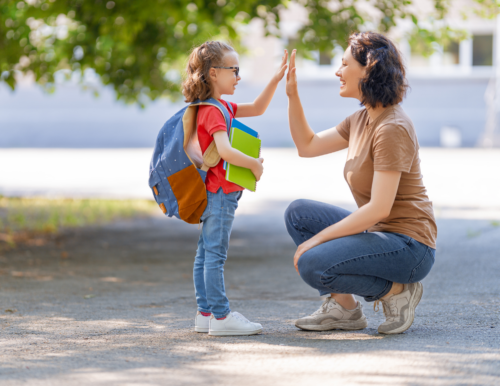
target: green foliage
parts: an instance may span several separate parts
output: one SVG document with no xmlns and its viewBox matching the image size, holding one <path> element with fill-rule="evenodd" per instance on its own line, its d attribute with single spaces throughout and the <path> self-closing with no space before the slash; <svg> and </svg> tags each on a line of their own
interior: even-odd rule
<svg viewBox="0 0 500 386">
<path fill-rule="evenodd" d="M 183 66 L 185 58 L 193 46 L 209 39 L 219 39 L 238 40 L 237 25 L 258 16 L 258 12 L 265 12 L 275 16 L 275 21 L 279 20 L 278 11 L 282 6 L 279 0 L 271 0 L 264 2 L 253 0 L 216 0 L 157 0 L 149 2 L 133 1 L 79 0 L 36 0 L 18 1 L 0 0 L 0 69 L 2 80 L 13 89 L 15 85 L 14 70 L 33 74 L 37 82 L 49 90 L 53 87 L 55 71 L 66 70 L 68 75 L 75 71 L 81 75 L 85 70 L 92 69 L 98 74 L 103 85 L 113 85 L 118 97 L 127 102 L 145 103 L 149 99 L 154 100 L 160 96 L 179 97 L 179 71 Z M 266 29 L 273 22 L 270 17 Z"/>
<path fill-rule="evenodd" d="M 289 0 L 160 0 L 148 2 L 133 1 L 81 0 L 0 0 L 0 80 L 16 89 L 16 72 L 33 75 L 36 81 L 48 91 L 54 90 L 55 76 L 84 78 L 84 74 L 95 73 L 102 84 L 113 87 L 118 99 L 143 106 L 149 101 L 163 96 L 173 99 L 180 98 L 181 75 L 187 57 L 192 47 L 210 39 L 230 40 L 241 53 L 244 49 L 240 44 L 239 26 L 255 18 L 263 19 L 266 35 L 279 36 L 279 13 L 289 4 Z M 372 4 L 378 11 L 378 18 L 364 14 L 357 1 L 293 0 L 304 6 L 309 15 L 308 20 L 297 33 L 296 39 L 290 41 L 289 48 L 297 48 L 304 57 L 313 51 L 331 52 L 336 44 L 346 48 L 347 38 L 352 31 L 375 30 L 386 32 L 395 26 L 398 19 L 411 19 L 415 26 L 409 41 L 417 51 L 429 56 L 433 44 L 460 39 L 464 34 L 447 28 L 424 28 L 411 10 L 412 0 L 375 0 Z M 441 20 L 447 11 L 446 0 L 433 0 L 434 9 L 433 20 Z M 494 7 L 498 0 L 475 0 L 483 8 Z"/>
<path fill-rule="evenodd" d="M 55 199 L 33 198 L 9 198 L 0 196 L 0 236 L 22 232 L 46 232 L 51 233 L 56 232 L 61 228 L 77 227 L 105 223 L 119 219 L 123 219 L 147 215 L 159 210 L 155 202 L 147 200 L 117 200 L 95 199 Z"/>
</svg>

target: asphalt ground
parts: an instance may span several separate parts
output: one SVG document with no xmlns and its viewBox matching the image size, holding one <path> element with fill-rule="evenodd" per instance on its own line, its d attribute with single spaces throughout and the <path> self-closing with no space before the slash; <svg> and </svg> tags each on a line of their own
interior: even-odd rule
<svg viewBox="0 0 500 386">
<path fill-rule="evenodd" d="M 282 214 L 288 203 L 277 201 L 265 204 L 257 213 L 242 214 L 236 217 L 225 274 L 226 286 L 232 309 L 263 325 L 263 334 L 246 337 L 212 337 L 194 332 L 195 300 L 192 279 L 192 265 L 199 229 L 176 220 L 159 217 L 67 232 L 43 245 L 25 246 L 2 255 L 0 261 L 0 384 L 5 385 L 297 385 L 324 384 L 371 385 L 498 385 L 500 381 L 500 294 L 498 241 L 500 237 L 500 226 L 489 220 L 440 219 L 436 265 L 423 283 L 424 293 L 413 326 L 403 334 L 387 337 L 376 332 L 384 317 L 361 299 L 370 325 L 364 330 L 349 332 L 340 331 L 310 332 L 298 330 L 293 324 L 296 318 L 313 312 L 321 305 L 321 298 L 299 278 L 292 265 L 294 246 L 285 229 Z"/>
<path fill-rule="evenodd" d="M 212 337 L 194 332 L 195 301 L 191 269 L 200 229 L 161 215 L 99 227 L 66 231 L 51 240 L 37 239 L 14 250 L 0 254 L 0 385 L 298 385 L 322 384 L 359 385 L 500 385 L 500 263 L 499 254 L 500 229 L 499 180 L 493 171 L 500 158 L 498 150 L 466 149 L 421 149 L 424 180 L 435 206 L 439 232 L 435 267 L 423 281 L 424 293 L 413 326 L 402 335 L 384 336 L 376 332 L 384 317 L 361 299 L 370 326 L 360 331 L 305 332 L 294 327 L 294 319 L 314 312 L 323 300 L 299 278 L 291 263 L 295 248 L 284 227 L 283 214 L 288 204 L 296 198 L 318 199 L 354 210 L 353 200 L 342 176 L 344 152 L 315 159 L 299 159 L 292 149 L 264 149 L 266 170 L 255 194 L 245 192 L 237 212 L 225 272 L 226 288 L 232 309 L 263 325 L 263 334 L 247 337 Z M 5 194 L 58 196 L 147 197 L 147 163 L 151 150 L 19 150 L 0 150 L 0 172 L 0 191 Z"/>
</svg>

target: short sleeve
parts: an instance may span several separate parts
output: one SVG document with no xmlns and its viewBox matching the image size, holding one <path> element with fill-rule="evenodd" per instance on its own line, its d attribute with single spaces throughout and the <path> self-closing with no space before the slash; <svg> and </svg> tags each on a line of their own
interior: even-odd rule
<svg viewBox="0 0 500 386">
<path fill-rule="evenodd" d="M 350 133 L 350 122 L 351 116 L 350 116 L 346 118 L 341 122 L 341 123 L 336 126 L 336 128 L 339 133 L 345 140 L 349 141 Z"/>
<path fill-rule="evenodd" d="M 238 106 L 236 103 L 231 102 L 226 102 L 228 103 L 232 106 L 234 115 L 235 117 L 237 112 Z"/>
<path fill-rule="evenodd" d="M 217 107 L 211 106 L 200 106 L 198 113 L 198 122 L 201 122 L 204 130 L 211 136 L 218 131 L 226 131 L 226 125 L 223 117 L 220 111 Z"/>
<path fill-rule="evenodd" d="M 405 128 L 394 124 L 386 124 L 378 129 L 374 136 L 373 146 L 374 168 L 375 171 L 393 171 L 410 172 L 417 149 Z"/>
</svg>

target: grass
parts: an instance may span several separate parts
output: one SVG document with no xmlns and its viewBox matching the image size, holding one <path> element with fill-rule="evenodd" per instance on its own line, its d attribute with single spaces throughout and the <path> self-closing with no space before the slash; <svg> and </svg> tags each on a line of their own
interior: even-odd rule
<svg viewBox="0 0 500 386">
<path fill-rule="evenodd" d="M 98 199 L 58 199 L 36 198 L 6 197 L 0 196 L 0 240 L 12 246 L 16 245 L 16 240 L 24 237 L 43 234 L 54 234 L 64 228 L 71 228 L 102 224 L 118 220 L 151 215 L 154 210 L 159 210 L 155 202 L 147 200 L 120 200 Z"/>
</svg>

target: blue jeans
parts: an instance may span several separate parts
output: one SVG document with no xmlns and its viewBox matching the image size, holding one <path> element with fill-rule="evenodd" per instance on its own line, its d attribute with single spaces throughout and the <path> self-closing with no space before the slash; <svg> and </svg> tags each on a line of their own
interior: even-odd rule
<svg viewBox="0 0 500 386">
<path fill-rule="evenodd" d="M 229 302 L 225 294 L 224 275 L 224 265 L 226 260 L 232 226 L 239 199 L 242 195 L 241 191 L 225 194 L 220 187 L 217 193 L 207 192 L 208 204 L 201 218 L 203 224 L 193 269 L 194 284 L 198 310 L 202 312 L 212 313 L 217 318 L 221 318 L 230 313 Z"/>
<path fill-rule="evenodd" d="M 406 284 L 420 281 L 429 273 L 434 263 L 435 249 L 423 244 L 404 234 L 385 232 L 365 232 L 332 240 L 317 246 L 304 253 L 298 261 L 299 274 L 307 284 L 319 291 L 320 295 L 325 295 L 330 293 L 353 294 L 361 296 L 368 302 L 378 300 L 389 292 L 393 282 Z M 351 212 L 335 206 L 311 200 L 296 200 L 290 204 L 285 213 L 285 219 L 287 230 L 297 246 L 323 230 L 348 216 Z"/>
</svg>

